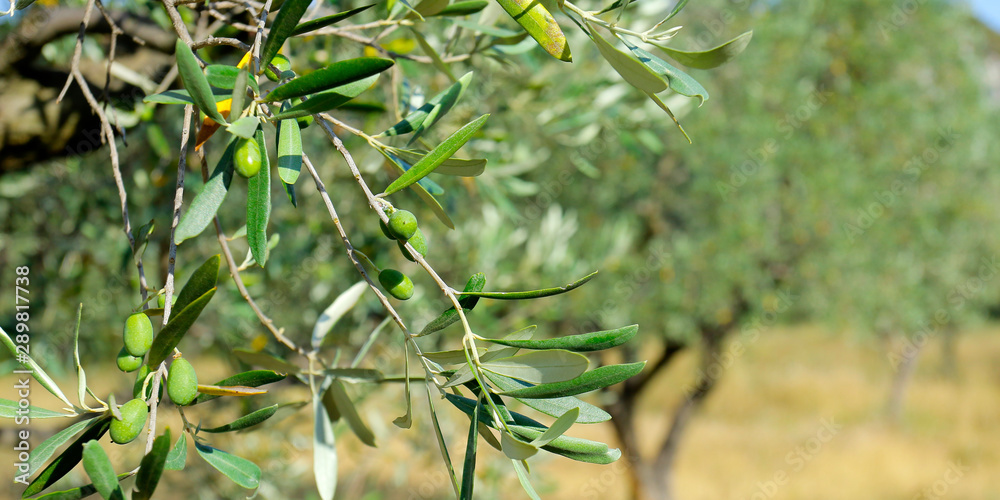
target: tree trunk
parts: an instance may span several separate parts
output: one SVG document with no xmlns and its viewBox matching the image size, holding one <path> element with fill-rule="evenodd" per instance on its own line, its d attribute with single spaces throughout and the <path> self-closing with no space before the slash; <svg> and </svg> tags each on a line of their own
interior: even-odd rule
<svg viewBox="0 0 1000 500">
<path fill-rule="evenodd" d="M 956 348 L 958 333 L 954 328 L 949 328 L 944 331 L 942 338 L 942 350 L 941 354 L 942 358 L 941 371 L 946 378 L 954 380 L 958 374 L 957 352 Z"/>
<path fill-rule="evenodd" d="M 924 344 L 923 342 L 911 342 L 907 339 L 899 353 L 891 358 L 896 371 L 893 378 L 888 399 L 887 412 L 890 422 L 898 422 L 901 416 L 905 394 L 915 371 L 918 356 Z"/>
</svg>

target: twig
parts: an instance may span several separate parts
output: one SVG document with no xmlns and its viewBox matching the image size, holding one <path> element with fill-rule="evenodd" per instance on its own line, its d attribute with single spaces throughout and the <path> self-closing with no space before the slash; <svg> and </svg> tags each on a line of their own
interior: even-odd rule
<svg viewBox="0 0 1000 500">
<path fill-rule="evenodd" d="M 164 287 L 165 295 L 163 318 L 163 325 L 167 324 L 171 314 L 174 286 L 176 255 L 177 246 L 175 240 L 175 233 L 180 217 L 181 209 L 183 202 L 184 183 L 187 166 L 187 160 L 193 111 L 193 105 L 185 105 L 184 123 L 182 128 L 180 154 L 178 163 L 175 195 L 169 240 L 168 263 L 168 269 Z"/>
</svg>

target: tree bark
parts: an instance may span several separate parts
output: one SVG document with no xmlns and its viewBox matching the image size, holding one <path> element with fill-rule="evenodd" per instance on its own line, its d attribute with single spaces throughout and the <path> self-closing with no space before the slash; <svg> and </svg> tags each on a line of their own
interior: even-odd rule
<svg viewBox="0 0 1000 500">
<path fill-rule="evenodd" d="M 898 354 L 892 358 L 896 369 L 892 382 L 888 399 L 887 412 L 889 420 L 894 423 L 899 421 L 902 415 L 903 405 L 906 391 L 910 384 L 915 370 L 918 356 L 923 347 L 924 343 L 906 341 Z"/>
</svg>

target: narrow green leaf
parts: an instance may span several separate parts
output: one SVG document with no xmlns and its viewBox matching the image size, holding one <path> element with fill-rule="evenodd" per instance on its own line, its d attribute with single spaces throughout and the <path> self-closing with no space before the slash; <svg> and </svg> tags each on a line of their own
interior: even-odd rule
<svg viewBox="0 0 1000 500">
<path fill-rule="evenodd" d="M 182 432 L 178 440 L 168 454 L 165 461 L 164 468 L 168 470 L 183 470 L 186 462 L 187 451 L 186 442 L 186 433 Z"/>
<path fill-rule="evenodd" d="M 358 301 L 368 288 L 367 281 L 359 281 L 337 296 L 331 304 L 321 313 L 316 322 L 312 334 L 312 345 L 314 349 L 319 349 L 323 340 L 340 318 L 356 305 Z"/>
<path fill-rule="evenodd" d="M 179 104 L 183 105 L 190 104 L 195 104 L 188 91 L 184 89 L 176 89 L 162 92 L 162 93 L 145 96 L 143 102 L 147 103 L 170 104 Z M 225 89 L 212 88 L 212 98 L 214 102 L 222 101 L 231 98 L 231 93 Z"/>
<path fill-rule="evenodd" d="M 297 373 L 299 370 L 298 366 L 287 362 L 269 354 L 262 352 L 255 352 L 237 349 L 232 352 L 236 357 L 247 364 L 259 366 L 282 374 Z"/>
<path fill-rule="evenodd" d="M 271 118 L 272 121 L 301 117 L 324 112 L 340 107 L 367 90 L 373 86 L 380 76 L 376 74 L 363 79 L 337 87 L 333 89 L 315 94 L 299 104 L 283 110 Z"/>
<path fill-rule="evenodd" d="M 624 39 L 622 40 L 625 44 L 639 60 L 644 65 L 664 78 L 665 78 L 670 89 L 682 95 L 690 97 L 698 97 L 700 101 L 699 105 L 710 98 L 706 89 L 699 83 L 695 79 L 656 56 Z"/>
<path fill-rule="evenodd" d="M 565 293 L 581 286 L 593 278 L 598 273 L 596 271 L 574 282 L 563 286 L 529 291 L 515 292 L 469 292 L 465 294 L 467 295 L 494 299 L 511 300 L 531 299 L 551 296 Z"/>
<path fill-rule="evenodd" d="M 548 445 L 552 441 L 561 436 L 572 427 L 577 420 L 580 412 L 578 408 L 573 408 L 561 416 L 545 431 L 538 437 L 531 441 L 532 446 L 541 447 Z"/>
<path fill-rule="evenodd" d="M 549 416 L 558 417 L 572 409 L 577 408 L 581 411 L 576 423 L 586 424 L 599 423 L 610 420 L 611 416 L 604 410 L 572 396 L 539 399 L 526 398 L 518 400 L 525 405 Z M 486 377 L 504 394 L 510 391 L 534 386 L 525 382 L 493 373 L 485 373 Z"/>
<path fill-rule="evenodd" d="M 449 66 L 443 61 L 437 50 L 433 48 L 420 31 L 411 26 L 410 30 L 416 40 L 426 55 L 430 57 L 433 65 L 453 82 L 457 81 Z M 447 0 L 444 0 L 445 5 L 447 5 Z"/>
<path fill-rule="evenodd" d="M 98 493 L 106 500 L 124 500 L 124 494 L 118 482 L 111 462 L 103 448 L 95 439 L 83 444 L 82 460 L 84 468 Z"/>
<path fill-rule="evenodd" d="M 237 117 L 241 115 L 247 103 L 247 91 L 248 85 L 252 85 L 255 92 L 260 93 L 256 83 L 256 79 L 251 79 L 248 71 L 244 68 L 240 68 L 234 82 L 232 98 L 230 105 L 230 117 Z"/>
<path fill-rule="evenodd" d="M 607 452 L 610 448 L 605 443 L 562 435 L 560 435 L 541 448 L 548 450 L 555 449 L 577 453 L 590 454 L 598 454 Z M 519 438 L 527 440 L 535 440 L 540 438 L 549 428 L 543 427 L 526 426 L 517 424 L 508 424 L 508 428 Z"/>
<path fill-rule="evenodd" d="M 196 442 L 196 449 L 199 455 L 214 468 L 240 486 L 249 489 L 256 489 L 259 485 L 261 470 L 257 465 L 250 461 L 215 448 Z"/>
<path fill-rule="evenodd" d="M 564 349 L 579 352 L 585 352 L 601 350 L 611 348 L 622 344 L 634 337 L 638 329 L 638 325 L 633 325 L 613 330 L 603 331 L 539 340 L 513 340 L 481 338 L 486 341 L 526 349 Z"/>
<path fill-rule="evenodd" d="M 63 477 L 79 463 L 82 457 L 84 443 L 92 440 L 98 441 L 110 427 L 111 415 L 105 415 L 91 420 L 81 436 L 75 440 L 55 459 L 46 466 L 27 487 L 21 498 L 26 498 L 41 492 Z"/>
<path fill-rule="evenodd" d="M 150 451 L 142 458 L 136 478 L 135 487 L 136 491 L 132 496 L 132 500 L 147 500 L 151 498 L 162 475 L 166 462 L 171 451 L 170 446 L 171 435 L 168 427 L 164 433 L 156 438 Z M 183 439 L 183 432 L 181 438 Z"/>
<path fill-rule="evenodd" d="M 475 480 L 476 459 L 478 439 L 479 418 L 482 407 L 482 400 L 479 400 L 470 421 L 470 429 L 468 435 L 463 470 L 460 500 L 472 500 Z"/>
<path fill-rule="evenodd" d="M 201 233 L 213 219 L 226 196 L 234 174 L 234 157 L 238 138 L 232 138 L 210 177 L 181 218 L 176 229 L 174 239 L 178 244 Z"/>
<path fill-rule="evenodd" d="M 658 96 L 652 93 L 646 93 L 647 96 L 662 109 L 669 115 L 683 135 L 688 140 L 689 144 L 692 143 L 690 136 L 686 132 L 677 119 L 671 110 L 662 101 Z"/>
<path fill-rule="evenodd" d="M 519 23 L 530 36 L 550 55 L 562 61 L 572 62 L 572 55 L 564 34 L 560 27 L 549 11 L 537 0 L 498 0 L 499 4 L 515 21 Z"/>
<path fill-rule="evenodd" d="M 178 295 L 173 305 L 174 311 L 181 311 L 196 300 L 217 286 L 218 277 L 221 263 L 221 254 L 216 254 L 208 259 L 192 273 Z"/>
<path fill-rule="evenodd" d="M 589 365 L 589 361 L 584 355 L 563 350 L 550 350 L 546 351 L 534 351 L 509 357 L 492 360 L 483 363 L 482 369 L 531 383 L 541 384 L 566 381 L 579 376 L 584 373 Z"/>
<path fill-rule="evenodd" d="M 465 125 L 432 150 L 403 175 L 398 178 L 386 188 L 385 194 L 390 195 L 414 183 L 431 172 L 447 159 L 457 152 L 483 125 L 488 118 L 489 114 L 485 114 Z"/>
<path fill-rule="evenodd" d="M 94 423 L 93 418 L 75 423 L 56 433 L 31 450 L 30 456 L 28 461 L 29 475 L 33 475 L 56 451 L 60 447 L 81 432 L 86 427 Z"/>
<path fill-rule="evenodd" d="M 541 500 L 539 495 L 534 489 L 530 482 L 527 471 L 523 463 L 517 460 L 512 460 L 515 471 L 522 488 L 531 500 Z"/>
<path fill-rule="evenodd" d="M 16 0 L 14 3 L 15 10 L 22 10 L 33 4 L 36 0 Z"/>
<path fill-rule="evenodd" d="M 358 413 L 356 407 L 347 394 L 342 382 L 336 379 L 331 382 L 328 391 L 335 402 L 342 415 L 355 435 L 365 444 L 372 447 L 376 447 L 374 434 Z"/>
<path fill-rule="evenodd" d="M 20 416 L 26 416 L 31 419 L 55 418 L 62 417 L 64 418 L 77 416 L 74 414 L 70 414 L 58 412 L 34 406 L 29 406 L 25 409 L 21 408 L 16 401 L 0 398 L 0 418 L 16 418 Z M 37 452 L 37 448 L 34 452 L 33 453 Z"/>
<path fill-rule="evenodd" d="M 147 365 L 154 368 L 167 358 L 196 320 L 217 290 L 213 288 L 172 316 L 167 324 L 155 336 L 147 358 Z"/>
<path fill-rule="evenodd" d="M 410 186 L 418 196 L 432 211 L 441 223 L 451 229 L 455 229 L 454 224 L 447 213 L 434 196 L 429 193 L 425 188 L 418 183 Z"/>
<path fill-rule="evenodd" d="M 505 432 L 501 432 L 501 444 L 503 453 L 509 458 L 513 460 L 525 460 L 537 454 L 539 448 L 531 444 L 524 442 Z"/>
<path fill-rule="evenodd" d="M 550 452 L 576 461 L 601 465 L 608 465 L 618 460 L 621 456 L 621 452 L 618 448 L 608 450 L 600 453 L 580 453 L 556 448 L 549 446 L 542 448 Z"/>
<path fill-rule="evenodd" d="M 314 475 L 318 491 L 322 500 L 333 500 L 337 483 L 337 466 L 338 460 L 335 443 L 335 435 L 331 422 L 331 416 L 328 412 L 327 406 L 319 401 L 320 397 L 314 394 L 313 398 L 314 420 Z M 339 418 L 339 414 L 335 416 Z"/>
<path fill-rule="evenodd" d="M 293 34 L 296 27 L 312 0 L 286 0 L 281 6 L 275 19 L 271 26 L 268 36 L 260 53 L 260 71 L 267 67 L 280 50 L 286 39 Z"/>
<path fill-rule="evenodd" d="M 464 16 L 474 14 L 484 9 L 490 3 L 486 0 L 466 0 L 452 3 L 437 13 L 428 15 L 428 17 L 435 16 Z"/>
<path fill-rule="evenodd" d="M 217 433 L 237 431 L 257 425 L 265 421 L 272 416 L 276 412 L 280 405 L 276 404 L 255 411 L 245 415 L 227 424 L 221 426 L 205 429 L 201 429 L 202 432 Z"/>
<path fill-rule="evenodd" d="M 282 180 L 281 181 L 282 185 L 285 191 L 286 195 L 293 207 L 297 207 L 297 197 L 296 197 L 294 185 L 286 183 Z"/>
<path fill-rule="evenodd" d="M 7 348 L 17 362 L 26 369 L 31 371 L 31 376 L 50 392 L 69 407 L 74 407 L 55 382 L 47 373 L 30 355 L 26 350 L 21 350 L 14 342 L 4 330 L 0 326 L 0 339 Z M 44 413 L 48 411 L 37 408 L 33 411 L 40 413 Z M 0 411 L 4 411 L 0 415 L 4 417 L 7 410 L 0 406 Z M 63 413 L 58 416 L 65 416 Z"/>
<path fill-rule="evenodd" d="M 414 6 L 411 13 L 406 18 L 420 18 L 422 21 L 424 17 L 428 17 L 441 11 L 448 5 L 448 0 L 422 0 Z"/>
<path fill-rule="evenodd" d="M 228 126 L 227 131 L 235 136 L 244 139 L 249 139 L 253 138 L 255 132 L 260 124 L 260 119 L 255 116 L 248 116 L 239 119 Z"/>
<path fill-rule="evenodd" d="M 186 43 L 179 39 L 175 43 L 175 55 L 180 76 L 193 101 L 204 114 L 219 124 L 226 124 L 226 120 L 216 108 L 212 90 L 193 52 Z"/>
<path fill-rule="evenodd" d="M 300 173 L 302 162 L 302 146 L 300 129 L 295 119 L 286 119 L 278 122 L 278 138 L 277 149 L 278 153 L 277 170 L 281 181 L 288 185 L 294 185 Z"/>
<path fill-rule="evenodd" d="M 439 420 L 437 416 L 434 401 L 435 397 L 431 395 L 430 383 L 424 384 L 427 397 L 431 419 L 440 450 L 449 474 L 450 481 L 456 496 L 460 496 L 460 489 L 459 482 L 455 473 L 453 465 L 447 445 L 446 441 L 442 432 Z"/>
<path fill-rule="evenodd" d="M 250 249 L 255 260 L 261 267 L 265 266 L 267 258 L 267 227 L 271 210 L 270 187 L 270 171 L 268 155 L 262 129 L 258 129 L 255 135 L 261 154 L 261 167 L 259 173 L 248 180 L 247 211 L 247 238 Z"/>
<path fill-rule="evenodd" d="M 246 72 L 246 70 L 235 66 L 216 64 L 211 64 L 206 66 L 205 71 L 205 75 L 208 82 L 212 87 L 219 89 L 232 90 L 235 95 L 237 92 L 240 72 Z M 256 80 L 248 77 L 243 83 L 243 95 L 248 84 L 254 91 L 259 93 L 259 87 Z M 231 116 L 237 116 L 242 109 L 232 105 L 232 109 L 238 109 L 238 111 L 233 111 Z"/>
<path fill-rule="evenodd" d="M 463 349 L 456 349 L 447 351 L 425 352 L 422 353 L 423 357 L 441 365 L 448 365 L 463 364 L 467 362 L 466 357 L 466 351 Z M 485 348 L 478 348 L 477 350 L 480 356 L 487 351 Z"/>
<path fill-rule="evenodd" d="M 379 73 L 389 68 L 395 63 L 391 60 L 373 57 L 363 57 L 336 62 L 306 75 L 294 79 L 274 89 L 266 96 L 265 101 L 270 102 L 303 96 L 330 89 L 363 79 Z"/>
<path fill-rule="evenodd" d="M 704 51 L 685 51 L 654 43 L 659 48 L 676 61 L 690 68 L 703 69 L 709 69 L 721 66 L 744 51 L 752 38 L 753 32 L 748 31 L 721 45 Z"/>
<path fill-rule="evenodd" d="M 146 244 L 149 236 L 153 231 L 155 227 L 155 220 L 150 220 L 149 222 L 141 226 L 137 229 L 133 230 L 134 244 L 133 256 L 139 258 L 142 256 L 146 248 Z"/>
<path fill-rule="evenodd" d="M 389 152 L 388 148 L 379 148 L 379 151 L 388 159 L 390 163 L 398 172 L 401 175 L 413 168 L 413 165 L 399 157 Z M 444 191 L 442 187 L 428 177 L 425 177 L 418 180 L 417 183 L 432 195 L 442 195 Z"/>
<path fill-rule="evenodd" d="M 234 386 L 258 387 L 268 384 L 280 381 L 286 378 L 286 375 L 270 370 L 253 370 L 234 375 L 217 382 L 213 385 L 221 387 Z M 216 398 L 220 396 L 204 394 L 199 394 L 194 403 L 199 404 Z"/>
<path fill-rule="evenodd" d="M 414 140 L 449 112 L 459 100 L 471 81 L 474 72 L 468 72 L 447 88 L 434 96 L 418 109 L 410 113 L 399 122 L 383 132 L 380 136 L 393 136 L 416 132 Z"/>
<path fill-rule="evenodd" d="M 448 175 L 470 177 L 481 175 L 485 170 L 487 163 L 487 159 L 473 159 L 449 158 L 442 163 L 433 173 Z M 429 153 L 425 150 L 411 150 L 388 147 L 387 150 L 393 154 L 411 165 L 419 161 Z"/>
<path fill-rule="evenodd" d="M 552 383 L 543 383 L 533 386 L 501 392 L 501 395 L 518 398 L 540 398 L 544 399 L 571 396 L 588 392 L 619 383 L 633 376 L 641 371 L 645 365 L 645 361 L 627 364 L 603 366 L 584 373 L 574 378 Z"/>
<path fill-rule="evenodd" d="M 498 344 L 489 347 L 484 354 L 480 356 L 480 362 L 487 362 L 496 359 L 510 357 L 517 353 L 518 348 L 509 347 Z M 446 382 L 445 387 L 450 387 L 471 381 L 474 378 L 468 363 L 455 372 Z M 523 329 L 519 330 L 507 335 L 505 338 L 517 340 L 530 338 L 533 334 L 536 328 L 535 326 L 530 326 Z"/>
<path fill-rule="evenodd" d="M 615 70 L 631 85 L 645 92 L 654 94 L 667 89 L 667 81 L 630 54 L 621 51 L 614 47 L 598 33 L 596 29 L 588 24 L 591 37 L 603 58 L 607 60 Z"/>
<path fill-rule="evenodd" d="M 291 36 L 296 36 L 311 32 L 336 23 L 349 18 L 374 6 L 377 3 L 374 3 L 346 11 L 326 16 L 299 24 L 293 31 Z"/>
</svg>

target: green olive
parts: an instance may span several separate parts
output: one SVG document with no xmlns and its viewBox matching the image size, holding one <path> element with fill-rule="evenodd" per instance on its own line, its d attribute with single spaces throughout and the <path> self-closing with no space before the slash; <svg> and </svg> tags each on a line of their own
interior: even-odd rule
<svg viewBox="0 0 1000 500">
<path fill-rule="evenodd" d="M 131 356 L 141 357 L 145 355 L 149 350 L 152 344 L 153 338 L 153 330 L 151 321 L 143 312 L 130 315 L 126 320 L 123 332 L 123 341 L 125 348 Z"/>
<path fill-rule="evenodd" d="M 386 269 L 381 271 L 378 277 L 379 281 L 387 293 L 400 300 L 406 300 L 412 297 L 414 289 L 412 281 L 405 274 L 393 269 Z"/>
<path fill-rule="evenodd" d="M 245 178 L 251 178 L 258 174 L 261 168 L 261 153 L 256 140 L 250 139 L 241 139 L 236 148 L 234 158 L 235 171 Z"/>
<path fill-rule="evenodd" d="M 165 307 L 165 295 L 160 294 L 157 298 L 157 302 L 158 306 L 161 309 Z"/>
<path fill-rule="evenodd" d="M 124 372 L 131 372 L 136 370 L 143 366 L 143 357 L 139 356 L 140 357 L 132 356 L 125 347 L 122 347 L 117 356 L 117 365 L 120 370 Z"/>
<path fill-rule="evenodd" d="M 428 248 L 425 237 L 421 230 L 418 227 L 413 236 L 406 241 L 422 256 L 426 256 Z M 402 241 L 396 241 L 404 257 L 411 261 L 416 261 L 412 255 L 405 247 Z"/>
<path fill-rule="evenodd" d="M 383 233 L 387 238 L 395 240 L 395 238 L 386 225 L 380 218 L 379 220 L 379 224 L 380 228 Z"/>
<path fill-rule="evenodd" d="M 265 68 L 264 75 L 270 80 L 274 82 L 280 82 L 283 73 L 291 70 L 291 64 L 288 58 L 281 54 L 277 54 L 273 58 L 270 64 L 277 68 L 279 70 L 278 74 L 269 67 Z"/>
<path fill-rule="evenodd" d="M 125 444 L 134 440 L 141 432 L 148 416 L 148 408 L 144 400 L 138 399 L 134 399 L 122 405 L 119 409 L 122 417 L 121 421 L 117 419 L 112 419 L 110 426 L 110 435 L 113 442 L 120 444 Z"/>
<path fill-rule="evenodd" d="M 176 404 L 180 406 L 185 406 L 193 402 L 198 393 L 197 386 L 197 376 L 195 370 L 189 361 L 183 358 L 178 358 L 173 360 L 169 369 L 167 380 L 167 392 L 171 400 Z"/>
<path fill-rule="evenodd" d="M 395 239 L 402 241 L 409 240 L 417 230 L 418 226 L 416 218 L 411 212 L 404 210 L 395 210 L 388 218 L 388 222 L 387 226 L 389 231 Z"/>
<path fill-rule="evenodd" d="M 151 371 L 150 366 L 143 364 L 139 368 L 133 387 L 133 397 L 135 398 L 148 399 L 151 394 L 151 384 L 147 389 L 145 394 L 140 394 L 144 381 Z M 158 399 L 162 400 L 163 394 L 163 384 L 161 384 L 158 393 Z"/>
</svg>

